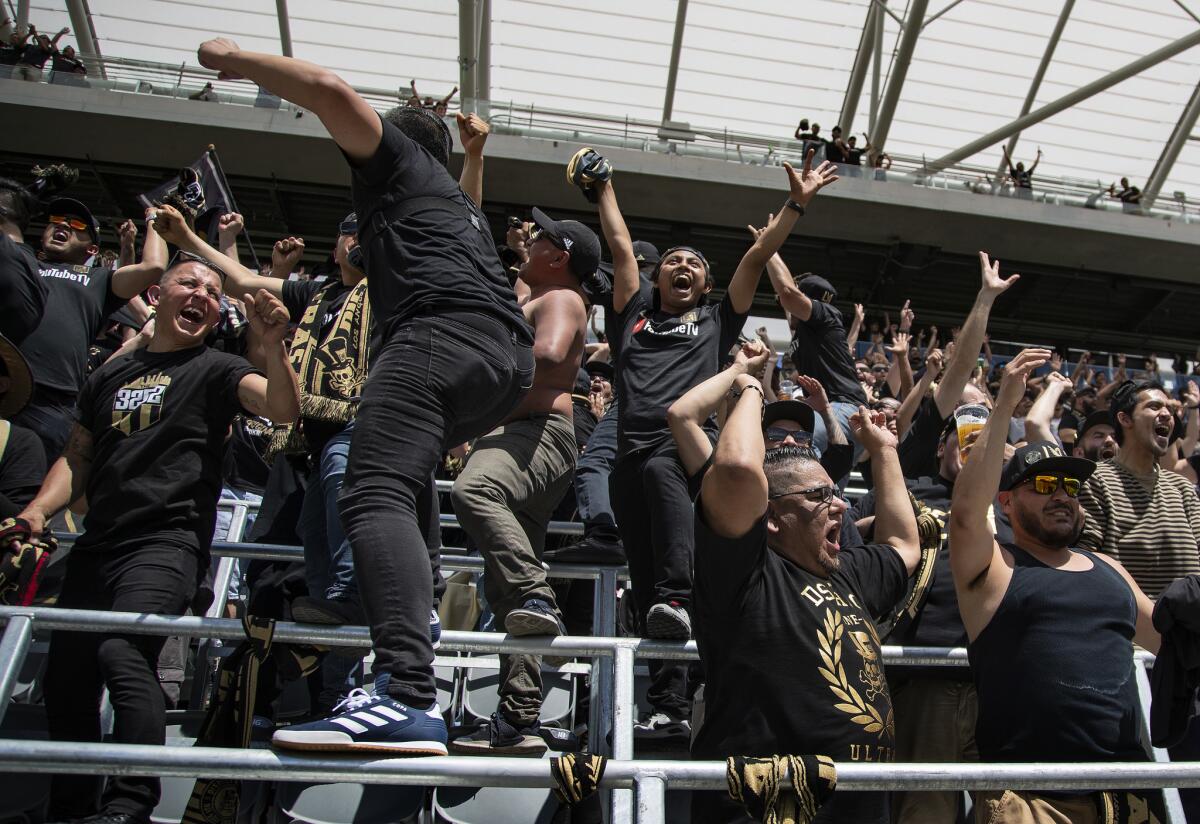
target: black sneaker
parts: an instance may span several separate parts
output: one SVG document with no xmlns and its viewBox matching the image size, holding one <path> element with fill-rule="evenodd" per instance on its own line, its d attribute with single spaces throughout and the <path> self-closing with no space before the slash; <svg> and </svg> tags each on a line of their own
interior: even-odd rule
<svg viewBox="0 0 1200 824">
<path fill-rule="evenodd" d="M 691 638 L 691 622 L 687 610 L 675 601 L 667 603 L 662 603 L 652 606 L 647 615 L 646 624 L 646 632 L 648 637 L 663 640 L 678 640 L 685 641 Z"/>
<path fill-rule="evenodd" d="M 72 820 L 69 824 L 149 824 L 150 819 L 126 813 L 106 812 L 102 812 L 86 817 Z"/>
<path fill-rule="evenodd" d="M 506 633 L 516 636 L 557 636 L 566 635 L 566 629 L 556 609 L 542 599 L 528 599 L 520 608 L 509 611 L 504 623 Z"/>
<path fill-rule="evenodd" d="M 635 740 L 664 742 L 669 741 L 678 741 L 685 742 L 689 741 L 691 733 L 690 721 L 686 719 L 674 719 L 662 711 L 644 714 L 634 726 L 633 731 Z"/>
<path fill-rule="evenodd" d="M 611 539 L 601 534 L 586 536 L 578 542 L 552 550 L 548 550 L 543 554 L 546 561 L 554 563 L 584 563 L 623 566 L 626 562 L 625 550 L 619 539 Z"/>
<path fill-rule="evenodd" d="M 547 751 L 547 745 L 540 733 L 540 725 L 536 723 L 530 726 L 518 727 L 509 722 L 500 711 L 495 711 L 487 722 L 473 733 L 452 740 L 448 745 L 451 752 L 469 755 L 488 755 L 503 754 L 533 757 L 539 757 Z"/>
<path fill-rule="evenodd" d="M 361 626 L 367 623 L 366 616 L 360 601 L 356 599 L 332 599 L 305 595 L 297 598 L 292 602 L 292 611 L 293 619 L 298 622 L 331 625 L 350 625 Z"/>
</svg>

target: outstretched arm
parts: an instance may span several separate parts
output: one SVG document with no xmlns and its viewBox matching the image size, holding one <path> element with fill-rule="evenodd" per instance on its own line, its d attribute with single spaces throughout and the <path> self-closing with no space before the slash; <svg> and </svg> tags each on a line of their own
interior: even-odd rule
<svg viewBox="0 0 1200 824">
<path fill-rule="evenodd" d="M 850 328 L 847 333 L 847 348 L 852 358 L 856 356 L 856 346 L 865 316 L 864 308 L 862 304 L 855 303 L 854 306 L 854 316 Z M 809 305 L 811 312 L 811 301 Z"/>
<path fill-rule="evenodd" d="M 152 221 L 148 220 L 151 209 L 147 209 L 146 235 L 143 245 L 142 261 L 118 268 L 113 274 L 110 283 L 111 292 L 119 298 L 129 299 L 141 293 L 160 279 L 168 261 L 166 244 L 156 231 Z"/>
<path fill-rule="evenodd" d="M 1029 167 L 1028 174 L 1032 175 L 1036 169 L 1039 164 L 1043 154 L 1039 146 L 1034 163 Z"/>
<path fill-rule="evenodd" d="M 627 304 L 640 290 L 640 279 L 637 260 L 633 250 L 631 236 L 623 218 L 611 180 L 598 181 L 592 184 L 596 192 L 601 228 L 612 255 L 613 273 L 613 310 L 618 313 L 623 312 Z"/>
<path fill-rule="evenodd" d="M 874 541 L 888 544 L 899 554 L 905 565 L 908 575 L 912 575 L 920 562 L 921 555 L 919 533 L 897 452 L 897 439 L 885 426 L 884 414 L 871 412 L 860 406 L 859 411 L 850 418 L 850 425 L 856 441 L 862 445 L 870 456 L 875 489 Z"/>
<path fill-rule="evenodd" d="M 815 151 L 809 150 L 802 171 L 798 172 L 788 163 L 783 164 L 788 177 L 789 189 L 789 202 L 778 214 L 774 215 L 744 256 L 731 279 L 728 294 L 733 309 L 740 315 L 749 311 L 763 269 L 771 258 L 778 252 L 800 216 L 800 212 L 790 206 L 793 202 L 803 210 L 821 189 L 837 180 L 836 166 L 826 160 L 814 170 L 810 167 Z"/>
<path fill-rule="evenodd" d="M 231 297 L 244 300 L 261 290 L 265 290 L 277 298 L 282 298 L 283 279 L 277 278 L 264 278 L 214 249 L 189 229 L 181 214 L 170 205 L 156 206 L 157 218 L 153 223 L 164 239 L 186 252 L 202 257 L 225 273 L 225 293 Z"/>
<path fill-rule="evenodd" d="M 1063 394 L 1071 385 L 1070 379 L 1057 372 L 1051 372 L 1048 376 L 1042 390 L 1030 408 L 1025 418 L 1025 440 L 1031 443 L 1039 441 L 1055 442 L 1057 439 L 1051 429 L 1051 423 L 1055 411 Z"/>
<path fill-rule="evenodd" d="M 91 431 L 75 423 L 63 453 L 51 467 L 37 494 L 18 516 L 29 522 L 33 536 L 38 537 L 43 533 L 46 524 L 53 516 L 84 495 L 93 460 L 93 437 Z"/>
<path fill-rule="evenodd" d="M 382 138 L 382 123 L 379 116 L 353 88 L 333 72 L 315 64 L 294 58 L 241 50 L 233 40 L 218 38 L 204 42 L 199 48 L 198 55 L 201 66 L 219 71 L 219 79 L 229 80 L 248 79 L 289 101 L 316 114 L 338 145 L 355 165 L 361 165 L 373 156 Z"/>
<path fill-rule="evenodd" d="M 700 503 L 705 521 L 713 532 L 723 537 L 734 538 L 743 536 L 760 520 L 767 509 L 768 484 L 764 469 L 765 445 L 761 427 L 763 399 L 756 379 L 748 375 L 739 375 L 735 380 L 733 391 L 740 393 L 736 399 L 731 399 L 725 423 L 713 454 L 713 463 L 703 478 Z"/>
<path fill-rule="evenodd" d="M 728 368 L 692 388 L 672 404 L 667 410 L 667 420 L 676 443 L 680 459 L 689 477 L 699 471 L 712 454 L 713 448 L 702 426 L 718 408 L 739 378 L 748 376 L 757 380 L 757 375 L 764 368 L 771 351 L 759 341 L 751 341 L 743 345 L 735 357 L 735 362 Z"/>
<path fill-rule="evenodd" d="M 483 206 L 483 155 L 484 145 L 490 132 L 490 125 L 474 113 L 464 115 L 460 111 L 456 116 L 461 144 L 466 155 L 459 183 L 464 192 L 471 197 L 477 206 Z"/>
<path fill-rule="evenodd" d="M 1003 280 L 999 274 L 999 261 L 991 261 L 986 252 L 980 252 L 981 274 L 982 283 L 974 304 L 955 342 L 955 350 L 946 368 L 945 375 L 935 391 L 934 397 L 940 414 L 946 418 L 952 413 L 975 366 L 986 331 L 990 312 L 996 298 L 1014 285 L 1021 276 L 1015 274 Z"/>
<path fill-rule="evenodd" d="M 245 303 L 247 318 L 250 324 L 251 348 L 259 348 L 266 365 L 266 377 L 256 374 L 247 375 L 238 383 L 238 399 L 247 411 L 278 424 L 295 422 L 299 416 L 299 392 L 296 373 L 289 361 L 285 341 L 290 315 L 279 299 L 266 290 L 261 290 Z"/>
<path fill-rule="evenodd" d="M 971 638 L 977 637 L 1006 589 L 1011 576 L 987 520 L 987 514 L 997 493 L 1004 460 L 1004 449 L 1012 414 L 1024 393 L 1028 376 L 1048 360 L 1051 353 L 1045 349 L 1025 349 L 1006 366 L 995 408 L 972 448 L 970 460 L 965 462 L 955 483 L 950 513 L 950 561 L 964 624 Z"/>
</svg>

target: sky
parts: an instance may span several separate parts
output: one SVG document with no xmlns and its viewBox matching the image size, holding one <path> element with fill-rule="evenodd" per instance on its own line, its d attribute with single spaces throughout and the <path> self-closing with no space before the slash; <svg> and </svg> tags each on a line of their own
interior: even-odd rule
<svg viewBox="0 0 1200 824">
<path fill-rule="evenodd" d="M 837 122 L 869 0 L 690 0 L 673 119 L 699 126 L 767 136 L 789 137 L 802 116 L 818 122 L 826 133 Z M 676 10 L 676 0 L 610 0 L 587 7 L 554 0 L 492 0 L 492 99 L 591 113 L 658 120 L 661 116 Z M 1016 117 L 1059 12 L 1060 0 L 930 0 L 926 18 L 951 7 L 922 31 L 886 147 L 893 154 L 935 158 Z M 415 79 L 422 94 L 443 95 L 458 81 L 458 0 L 287 0 L 296 55 L 335 68 L 354 85 L 393 90 Z M 1039 146 L 1045 154 L 1038 172 L 1106 185 L 1122 176 L 1143 184 L 1200 77 L 1200 48 L 1194 48 L 1025 131 L 1015 155 L 1029 164 Z M 251 50 L 280 51 L 274 0 L 89 0 L 104 54 L 195 65 L 195 45 L 212 34 L 225 34 Z M 1044 104 L 1194 30 L 1199 25 L 1177 3 L 1200 13 L 1200 0 L 1077 0 L 1034 106 Z M 1186 146 L 1163 191 L 1183 190 L 1200 198 L 1200 153 L 1194 140 Z M 69 23 L 62 2 L 34 0 L 30 19 L 47 31 Z M 887 17 L 881 73 L 885 84 L 900 28 Z M 868 129 L 869 78 L 852 129 L 857 133 Z M 997 145 L 967 162 L 994 169 L 1001 156 Z M 890 8 L 903 17 L 906 0 L 890 0 Z"/>
</svg>

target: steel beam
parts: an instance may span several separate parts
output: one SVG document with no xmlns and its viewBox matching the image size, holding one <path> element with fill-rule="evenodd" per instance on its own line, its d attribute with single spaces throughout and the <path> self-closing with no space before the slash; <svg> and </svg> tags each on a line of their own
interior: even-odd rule
<svg viewBox="0 0 1200 824">
<path fill-rule="evenodd" d="M 912 0 L 903 28 L 899 45 L 896 53 L 871 136 L 873 151 L 872 156 L 876 156 L 885 150 L 887 138 L 925 16 L 929 0 Z"/>
<path fill-rule="evenodd" d="M 476 107 L 477 112 L 484 117 L 488 117 L 487 104 L 491 97 L 490 80 L 491 52 L 491 24 L 492 4 L 491 0 L 481 0 L 477 31 L 478 35 L 478 42 L 476 72 L 476 97 L 480 102 Z"/>
<path fill-rule="evenodd" d="M 1200 115 L 1200 84 L 1192 94 L 1180 118 L 1171 134 L 1142 191 L 1140 205 L 1144 210 L 1152 207 L 1160 192 Z"/>
<path fill-rule="evenodd" d="M 474 106 L 477 97 L 476 88 L 477 45 L 478 41 L 476 34 L 476 9 L 478 0 L 459 0 L 459 63 L 460 71 L 459 90 L 461 105 Z"/>
<path fill-rule="evenodd" d="M 30 0 L 17 0 L 17 6 L 16 21 L 17 32 L 23 35 L 28 29 L 30 5 Z"/>
<path fill-rule="evenodd" d="M 922 30 L 947 13 L 962 2 L 964 0 L 952 0 L 946 7 L 927 18 L 922 24 Z"/>
<path fill-rule="evenodd" d="M 679 67 L 683 36 L 685 31 L 688 0 L 677 0 L 677 10 L 673 40 L 667 79 L 662 118 L 663 123 L 668 122 L 672 117 L 677 78 Z"/>
<path fill-rule="evenodd" d="M 1168 44 L 1019 118 L 928 164 L 926 168 L 926 173 L 934 173 L 963 160 L 990 146 L 1054 115 L 1160 63 L 1200 44 L 1200 29 Z"/>
<path fill-rule="evenodd" d="M 287 0 L 276 0 L 277 16 L 279 30 L 280 34 L 281 52 L 284 56 L 290 57 L 294 57 L 290 28 L 290 20 L 287 5 Z"/>
<path fill-rule="evenodd" d="M 1064 4 L 1048 42 L 1025 99 L 1023 103 L 1019 117 L 1022 117 L 1029 113 L 1040 87 L 1074 5 L 1075 0 L 1065 0 Z M 1010 156 L 1014 151 L 1020 136 L 1019 132 L 1011 136 L 1007 145 L 1007 151 Z M 997 174 L 1002 181 L 1007 170 L 1006 162 L 1002 153 L 997 170 Z"/>
<path fill-rule="evenodd" d="M 878 7 L 873 2 L 868 8 L 860 36 L 860 40 L 850 76 L 838 124 L 842 129 L 843 136 L 847 139 L 853 134 L 853 120 L 858 108 L 862 89 L 875 45 L 876 19 L 883 16 Z"/>
<path fill-rule="evenodd" d="M 99 47 L 92 24 L 90 12 L 86 0 L 66 0 L 69 17 L 80 57 L 87 66 L 91 76 L 106 79 L 106 75 Z"/>
<path fill-rule="evenodd" d="M 885 21 L 883 13 L 877 13 L 875 21 L 873 36 L 872 81 L 868 131 L 873 132 L 877 121 L 881 87 L 881 71 L 883 51 L 883 41 Z M 886 0 L 878 0 L 873 6 L 886 10 Z"/>
</svg>

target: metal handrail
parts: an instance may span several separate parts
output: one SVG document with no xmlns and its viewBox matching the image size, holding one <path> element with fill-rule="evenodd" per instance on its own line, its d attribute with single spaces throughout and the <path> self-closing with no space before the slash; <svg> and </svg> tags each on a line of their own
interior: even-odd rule
<svg viewBox="0 0 1200 824">
<path fill-rule="evenodd" d="M 630 117 L 578 112 L 510 101 L 471 100 L 460 103 L 484 111 L 491 119 L 495 133 L 561 140 L 588 141 L 648 151 L 762 165 L 779 165 L 784 161 L 801 162 L 803 144 L 790 136 L 755 135 L 702 124 L 688 124 L 687 130 L 667 129 L 660 122 Z M 82 82 L 89 87 L 121 92 L 184 97 L 211 82 L 219 103 L 253 106 L 263 101 L 245 82 L 220 80 L 216 72 L 196 66 L 117 57 L 103 57 L 108 79 L 88 77 Z M 889 152 L 894 163 L 881 180 L 887 183 L 903 183 L 996 196 L 1016 195 L 1012 189 L 1003 185 L 987 185 L 984 181 L 995 178 L 994 168 L 961 163 L 929 175 L 924 157 Z M 1032 199 L 1058 205 L 1127 212 L 1125 204 L 1102 197 L 1105 187 L 1100 180 L 1039 175 Z M 1157 206 L 1135 213 L 1166 219 L 1183 218 L 1186 222 L 1200 215 L 1200 205 L 1187 200 L 1167 207 Z M 378 111 L 400 104 L 402 90 L 357 86 L 356 91 Z M 876 180 L 874 168 L 865 166 L 860 168 L 862 179 Z M 300 111 L 299 106 L 280 100 L 277 108 L 289 112 Z"/>
</svg>

